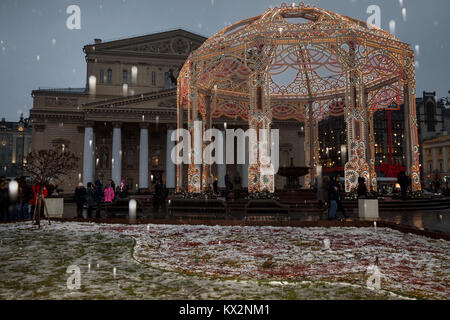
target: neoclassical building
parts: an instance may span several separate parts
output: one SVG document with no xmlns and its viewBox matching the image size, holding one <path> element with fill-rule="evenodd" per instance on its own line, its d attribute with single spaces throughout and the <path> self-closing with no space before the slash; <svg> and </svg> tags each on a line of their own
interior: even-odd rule
<svg viewBox="0 0 450 320">
<path fill-rule="evenodd" d="M 33 124 L 32 143 L 33 150 L 47 149 L 55 146 L 69 149 L 79 157 L 79 168 L 59 186 L 69 193 L 81 180 L 85 185 L 98 179 L 105 183 L 112 178 L 117 185 L 123 179 L 132 191 L 149 189 L 151 182 L 159 176 L 163 178 L 168 188 L 175 188 L 175 167 L 170 158 L 170 153 L 175 143 L 169 138 L 177 123 L 177 99 L 176 78 L 180 69 L 192 51 L 198 48 L 207 38 L 179 29 L 177 30 L 108 42 L 98 39 L 83 48 L 87 64 L 86 83 L 83 88 L 41 89 L 33 91 L 34 104 L 30 113 Z M 273 128 L 280 128 L 280 166 L 287 166 L 291 164 L 298 166 L 304 165 L 304 129 L 302 124 L 296 121 L 288 122 L 284 121 L 282 125 L 275 122 Z M 219 187 L 224 187 L 224 173 L 226 172 L 232 177 L 238 173 L 243 177 L 243 188 L 248 183 L 242 174 L 244 165 L 229 165 L 224 168 L 215 167 L 212 172 L 219 179 Z M 246 131 L 248 124 L 239 119 L 219 118 L 214 120 L 213 126 L 219 129 L 242 128 Z M 277 188 L 282 188 L 285 182 L 283 177 L 276 177 Z"/>
</svg>

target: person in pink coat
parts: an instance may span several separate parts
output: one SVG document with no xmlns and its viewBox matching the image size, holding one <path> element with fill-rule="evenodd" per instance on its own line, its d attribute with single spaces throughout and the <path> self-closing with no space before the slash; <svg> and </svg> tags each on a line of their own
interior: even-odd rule
<svg viewBox="0 0 450 320">
<path fill-rule="evenodd" d="M 115 194 L 114 195 L 114 191 L 110 184 L 108 184 L 106 189 L 104 191 L 104 200 L 105 204 L 111 204 L 113 202 Z"/>
</svg>

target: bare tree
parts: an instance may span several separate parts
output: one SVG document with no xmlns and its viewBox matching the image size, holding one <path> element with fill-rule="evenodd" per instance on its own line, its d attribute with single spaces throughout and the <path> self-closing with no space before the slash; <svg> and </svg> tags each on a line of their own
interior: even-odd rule
<svg viewBox="0 0 450 320">
<path fill-rule="evenodd" d="M 26 170 L 33 181 L 33 183 L 39 186 L 39 193 L 36 198 L 35 211 L 38 210 L 37 219 L 37 223 L 40 227 L 40 206 L 46 206 L 43 196 L 43 192 L 44 186 L 47 186 L 51 183 L 60 180 L 64 177 L 68 176 L 77 166 L 78 160 L 79 160 L 77 156 L 66 149 L 52 148 L 54 149 L 34 151 L 29 154 L 26 158 Z"/>
</svg>

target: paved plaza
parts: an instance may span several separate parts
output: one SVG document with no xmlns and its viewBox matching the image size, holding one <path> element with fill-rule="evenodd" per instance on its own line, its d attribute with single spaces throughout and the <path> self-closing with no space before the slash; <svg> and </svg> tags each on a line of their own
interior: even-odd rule
<svg viewBox="0 0 450 320">
<path fill-rule="evenodd" d="M 450 266 L 448 241 L 436 240 L 384 228 L 322 228 L 236 227 L 148 225 L 118 225 L 70 222 L 43 223 L 40 230 L 28 223 L 1 224 L 0 269 L 0 299 L 375 299 L 448 299 L 450 288 L 448 281 Z M 66 271 L 72 265 L 80 269 L 81 290 L 70 290 L 67 284 L 70 274 Z M 373 266 L 378 266 L 380 273 L 380 289 L 368 284 Z"/>
</svg>

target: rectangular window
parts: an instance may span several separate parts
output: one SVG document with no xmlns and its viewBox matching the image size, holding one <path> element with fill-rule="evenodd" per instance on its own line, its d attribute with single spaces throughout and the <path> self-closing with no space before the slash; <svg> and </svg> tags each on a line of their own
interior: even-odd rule
<svg viewBox="0 0 450 320">
<path fill-rule="evenodd" d="M 127 84 L 128 82 L 128 74 L 127 70 L 124 70 L 123 73 L 123 84 Z"/>
<path fill-rule="evenodd" d="M 107 74 L 107 81 L 110 85 L 112 82 L 112 70 L 110 69 L 108 69 Z"/>
<path fill-rule="evenodd" d="M 164 89 L 169 89 L 170 87 L 170 81 L 169 72 L 165 72 L 165 84 Z"/>
<path fill-rule="evenodd" d="M 151 75 L 152 79 L 151 78 L 152 84 L 154 87 L 156 84 L 156 72 L 153 71 Z"/>
<path fill-rule="evenodd" d="M 425 109 L 426 107 L 426 114 L 427 130 L 430 132 L 434 132 L 435 130 L 435 114 L 436 112 L 434 103 L 432 101 L 428 101 L 426 104 Z"/>
<path fill-rule="evenodd" d="M 104 69 L 100 69 L 99 78 L 99 83 L 102 84 L 103 84 L 105 79 L 104 78 L 105 74 L 104 76 Z"/>
</svg>

